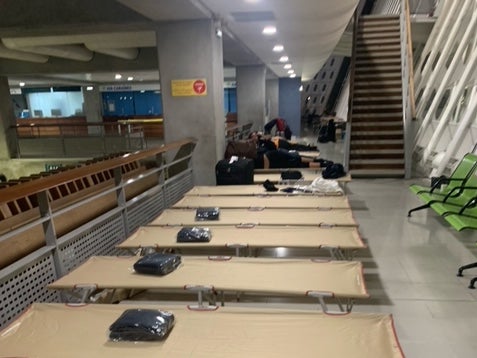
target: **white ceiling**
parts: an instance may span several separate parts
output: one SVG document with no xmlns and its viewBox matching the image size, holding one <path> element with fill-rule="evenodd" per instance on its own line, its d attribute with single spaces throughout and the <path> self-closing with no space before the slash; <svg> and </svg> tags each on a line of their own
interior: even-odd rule
<svg viewBox="0 0 477 358">
<path fill-rule="evenodd" d="M 103 84 L 114 83 L 114 73 L 122 73 L 121 83 L 131 76 L 134 82 L 157 82 L 159 78 L 154 27 L 155 22 L 209 18 L 216 20 L 223 30 L 225 73 L 226 80 L 234 77 L 234 67 L 242 65 L 265 64 L 270 76 L 285 77 L 289 75 L 278 60 L 280 56 L 287 55 L 297 75 L 307 80 L 314 76 L 337 47 L 340 39 L 345 39 L 345 43 L 349 44 L 349 36 L 343 35 L 359 0 L 191 0 L 41 0 L 1 0 L 0 8 L 0 75 L 8 76 L 11 86 L 16 86 L 21 80 L 32 86 L 66 84 Z M 267 25 L 277 26 L 277 34 L 267 37 L 261 34 L 262 28 Z M 284 46 L 284 53 L 274 53 L 272 49 L 277 42 Z"/>
</svg>

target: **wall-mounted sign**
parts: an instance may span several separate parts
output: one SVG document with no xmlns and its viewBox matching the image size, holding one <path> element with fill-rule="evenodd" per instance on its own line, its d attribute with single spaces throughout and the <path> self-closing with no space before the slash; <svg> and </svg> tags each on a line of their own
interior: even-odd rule
<svg viewBox="0 0 477 358">
<path fill-rule="evenodd" d="M 185 80 L 171 80 L 171 88 L 172 96 L 203 96 L 207 95 L 207 87 L 205 79 L 189 79 Z"/>
</svg>

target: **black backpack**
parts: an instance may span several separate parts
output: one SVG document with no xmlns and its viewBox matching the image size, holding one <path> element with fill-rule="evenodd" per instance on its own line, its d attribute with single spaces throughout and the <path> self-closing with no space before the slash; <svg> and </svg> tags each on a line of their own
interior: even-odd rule
<svg viewBox="0 0 477 358">
<path fill-rule="evenodd" d="M 343 165 L 338 163 L 334 163 L 334 164 L 327 166 L 322 172 L 322 177 L 325 179 L 336 179 L 346 175 Z"/>
</svg>

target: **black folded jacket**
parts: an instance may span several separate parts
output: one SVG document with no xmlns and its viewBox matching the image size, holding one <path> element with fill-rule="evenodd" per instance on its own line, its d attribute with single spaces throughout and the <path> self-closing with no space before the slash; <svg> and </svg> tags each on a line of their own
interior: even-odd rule
<svg viewBox="0 0 477 358">
<path fill-rule="evenodd" d="M 183 227 L 177 234 L 177 242 L 187 243 L 190 242 L 209 242 L 211 238 L 211 233 L 209 228 L 194 227 Z"/>
<path fill-rule="evenodd" d="M 137 273 L 155 275 L 165 275 L 175 270 L 181 263 L 181 256 L 176 254 L 156 253 L 146 255 L 141 258 L 133 265 L 134 269 Z"/>
<path fill-rule="evenodd" d="M 210 208 L 205 207 L 203 208 L 199 208 L 196 210 L 196 214 L 195 219 L 198 221 L 206 221 L 219 220 L 220 209 L 216 207 Z"/>
<path fill-rule="evenodd" d="M 172 328 L 175 322 L 174 315 L 170 312 L 152 309 L 129 309 L 124 311 L 121 315 L 110 327 L 110 331 L 109 338 L 114 341 L 153 341 L 162 340 L 169 332 Z"/>
</svg>

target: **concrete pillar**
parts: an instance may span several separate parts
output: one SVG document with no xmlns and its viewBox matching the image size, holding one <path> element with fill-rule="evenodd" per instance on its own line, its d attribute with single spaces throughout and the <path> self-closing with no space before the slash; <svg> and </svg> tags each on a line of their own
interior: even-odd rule
<svg viewBox="0 0 477 358">
<path fill-rule="evenodd" d="M 287 122 L 291 130 L 293 135 L 299 137 L 301 132 L 301 94 L 299 89 L 301 85 L 301 80 L 300 76 L 295 78 L 279 78 L 279 117 L 284 118 Z"/>
<path fill-rule="evenodd" d="M 195 137 L 198 141 L 193 156 L 194 185 L 215 185 L 215 165 L 218 160 L 223 158 L 225 147 L 225 118 L 223 100 L 223 69 L 222 38 L 216 35 L 217 24 L 210 20 L 192 20 L 178 22 L 162 23 L 157 25 L 157 40 L 160 80 L 163 105 L 164 123 L 164 137 L 166 143 L 188 137 Z M 199 81 L 205 81 L 206 89 L 192 86 Z"/>
<path fill-rule="evenodd" d="M 13 108 L 13 106 L 10 94 L 10 90 L 7 77 L 0 76 L 0 137 L 4 137 L 4 140 L 0 140 L 0 159 L 8 159 L 18 157 L 17 138 L 15 131 L 9 127 L 16 124 L 16 120 Z"/>
<path fill-rule="evenodd" d="M 238 124 L 240 125 L 252 122 L 253 124 L 252 129 L 257 130 L 262 130 L 265 123 L 265 110 L 266 106 L 265 91 L 265 81 L 266 70 L 265 66 L 259 65 L 261 66 L 240 66 L 236 68 L 237 98 L 237 108 Z"/>
<path fill-rule="evenodd" d="M 279 117 L 279 82 L 278 77 L 277 79 L 267 80 L 266 83 L 266 106 L 267 110 L 266 117 L 266 122 L 267 122 L 275 118 Z"/>
<path fill-rule="evenodd" d="M 86 117 L 86 121 L 89 123 L 95 123 L 102 122 L 102 105 L 101 94 L 98 87 L 94 86 L 92 90 L 87 90 L 87 87 L 82 87 L 83 99 L 83 113 Z M 101 127 L 91 126 L 88 129 L 88 133 L 93 134 L 97 134 L 101 133 Z"/>
</svg>

